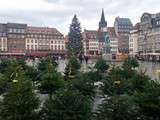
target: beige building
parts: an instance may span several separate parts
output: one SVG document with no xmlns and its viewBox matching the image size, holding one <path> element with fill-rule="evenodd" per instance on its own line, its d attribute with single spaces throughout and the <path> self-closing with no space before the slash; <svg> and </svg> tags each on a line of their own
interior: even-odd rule
<svg viewBox="0 0 160 120">
<path fill-rule="evenodd" d="M 129 54 L 132 56 L 136 56 L 134 55 L 138 54 L 138 43 L 139 29 L 139 24 L 136 24 L 132 30 L 130 31 L 129 42 Z"/>
<path fill-rule="evenodd" d="M 1 52 L 6 51 L 7 51 L 7 37 L 3 37 L 5 36 L 1 37 L 0 38 L 0 50 Z"/>
<path fill-rule="evenodd" d="M 56 53 L 57 52 L 64 52 L 65 50 L 65 41 L 64 37 L 58 30 L 54 28 L 42 27 L 27 27 L 27 33 L 26 42 L 26 46 L 25 46 L 27 51 L 48 51 Z"/>
<path fill-rule="evenodd" d="M 5 30 L 6 32 L 6 25 L 4 24 L 0 24 L 0 52 L 8 51 L 7 50 L 7 36 Z"/>
<path fill-rule="evenodd" d="M 114 27 L 108 27 L 107 29 L 110 42 L 110 51 L 112 55 L 116 55 L 118 52 L 118 37 L 116 35 Z"/>
<path fill-rule="evenodd" d="M 6 52 L 7 50 L 7 38 L 5 34 L 6 33 L 0 33 L 0 52 Z"/>
<path fill-rule="evenodd" d="M 84 30 L 83 35 L 83 40 L 84 54 L 85 56 L 96 57 L 98 55 L 99 49 L 99 42 L 97 38 L 97 31 L 95 30 Z"/>
</svg>

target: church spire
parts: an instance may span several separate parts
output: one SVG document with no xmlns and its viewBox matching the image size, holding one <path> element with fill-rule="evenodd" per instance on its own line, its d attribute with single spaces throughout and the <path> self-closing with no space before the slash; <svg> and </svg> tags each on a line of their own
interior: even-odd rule
<svg viewBox="0 0 160 120">
<path fill-rule="evenodd" d="M 107 23 L 105 19 L 104 10 L 102 9 L 101 19 L 99 23 L 99 28 L 102 28 L 107 27 Z"/>
</svg>

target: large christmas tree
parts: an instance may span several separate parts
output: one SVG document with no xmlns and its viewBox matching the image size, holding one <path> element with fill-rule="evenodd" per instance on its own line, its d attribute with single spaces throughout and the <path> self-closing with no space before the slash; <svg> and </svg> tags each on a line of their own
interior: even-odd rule
<svg viewBox="0 0 160 120">
<path fill-rule="evenodd" d="M 70 31 L 68 35 L 69 38 L 67 39 L 69 39 L 68 44 L 68 54 L 69 56 L 73 56 L 80 57 L 82 55 L 83 51 L 82 39 L 83 39 L 82 37 L 80 24 L 77 17 L 76 16 L 75 14 L 72 20 L 72 22 L 70 26 Z"/>
</svg>

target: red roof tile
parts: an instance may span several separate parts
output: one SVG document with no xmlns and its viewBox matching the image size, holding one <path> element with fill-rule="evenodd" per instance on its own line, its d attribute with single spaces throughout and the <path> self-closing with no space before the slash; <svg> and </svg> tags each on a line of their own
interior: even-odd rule
<svg viewBox="0 0 160 120">
<path fill-rule="evenodd" d="M 31 33 L 40 34 L 53 34 L 62 35 L 56 28 L 42 27 L 36 27 L 28 26 L 27 29 L 27 33 Z"/>
</svg>

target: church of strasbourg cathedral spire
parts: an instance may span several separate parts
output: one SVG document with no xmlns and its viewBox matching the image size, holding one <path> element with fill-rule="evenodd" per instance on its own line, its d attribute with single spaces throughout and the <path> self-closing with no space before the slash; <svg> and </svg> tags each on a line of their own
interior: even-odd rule
<svg viewBox="0 0 160 120">
<path fill-rule="evenodd" d="M 100 22 L 99 23 L 99 29 L 104 28 L 108 27 L 107 26 L 107 23 L 105 19 L 104 10 L 102 8 L 102 13 Z"/>
</svg>

